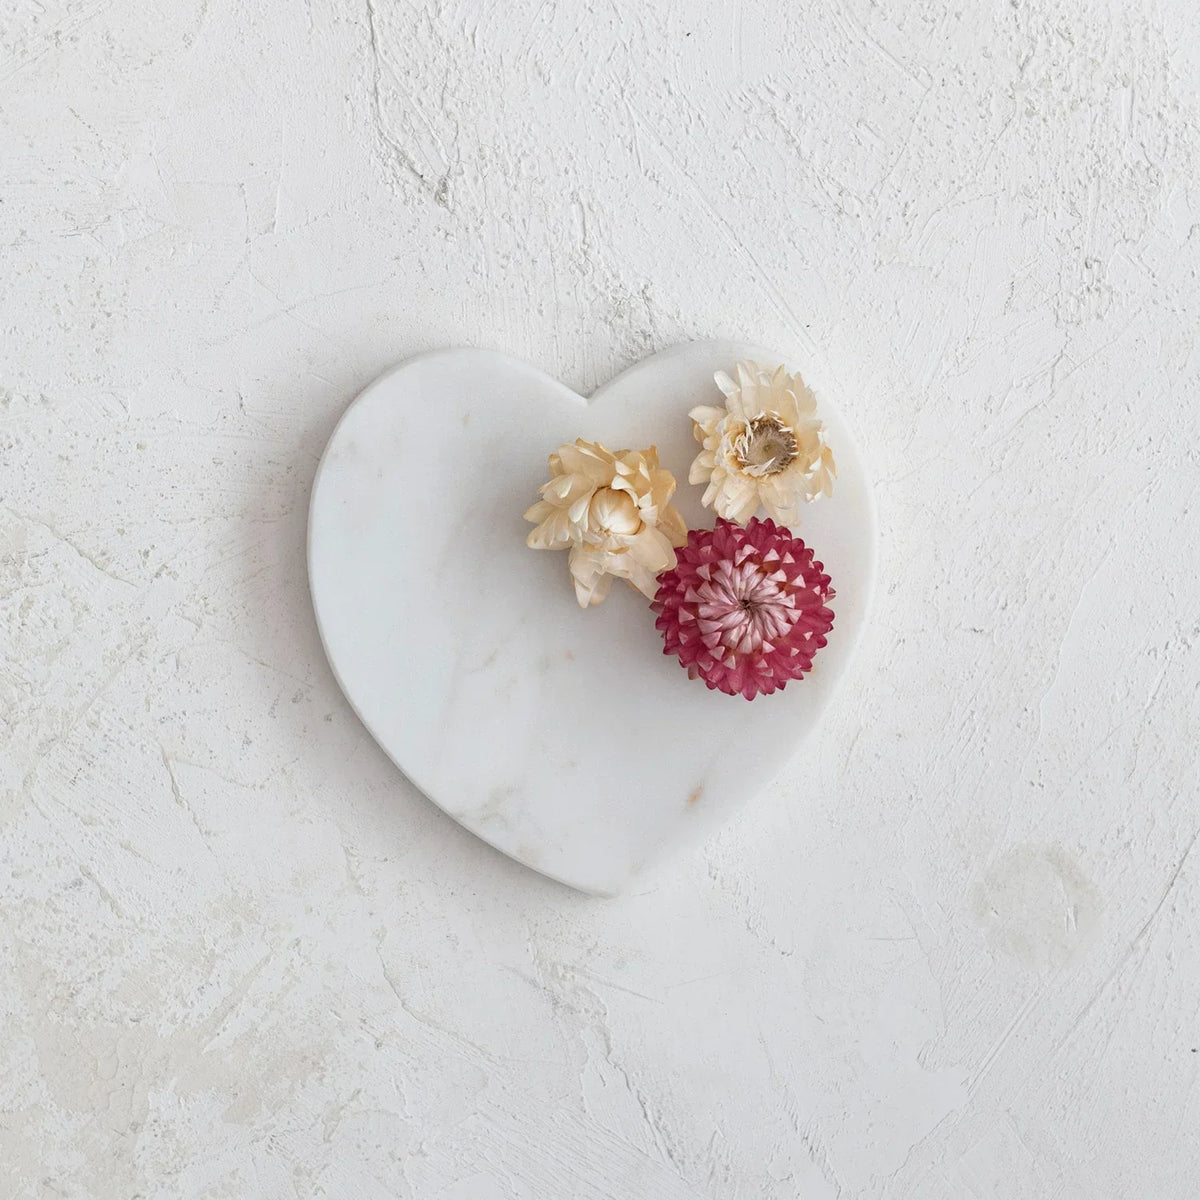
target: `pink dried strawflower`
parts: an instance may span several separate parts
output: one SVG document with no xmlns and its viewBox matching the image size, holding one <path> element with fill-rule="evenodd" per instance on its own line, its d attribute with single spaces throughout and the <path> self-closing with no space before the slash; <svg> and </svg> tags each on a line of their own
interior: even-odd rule
<svg viewBox="0 0 1200 1200">
<path fill-rule="evenodd" d="M 713 530 L 692 530 L 685 546 L 677 550 L 677 565 L 659 576 L 659 587 L 652 608 L 658 615 L 655 626 L 664 634 L 665 654 L 676 654 L 691 678 L 702 677 L 709 688 L 752 700 L 759 692 L 769 694 L 810 671 L 816 651 L 824 646 L 835 616 L 826 604 L 835 595 L 828 577 L 803 541 L 772 521 L 755 518 L 744 528 L 721 518 Z"/>
</svg>

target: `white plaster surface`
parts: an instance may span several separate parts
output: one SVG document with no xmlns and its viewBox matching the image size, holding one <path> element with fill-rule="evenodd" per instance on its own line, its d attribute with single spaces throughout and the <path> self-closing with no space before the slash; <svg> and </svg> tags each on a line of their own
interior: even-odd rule
<svg viewBox="0 0 1200 1200">
<path fill-rule="evenodd" d="M 1200 823 L 1195 761 L 1200 712 L 1199 47 L 1191 2 L 831 0 L 827 3 L 254 0 L 7 0 L 0 21 L 0 1195 L 16 1198 L 554 1200 L 1194 1200 L 1200 1171 Z M 589 900 L 507 861 L 416 795 L 350 712 L 323 660 L 304 581 L 305 504 L 319 451 L 352 395 L 393 361 L 438 345 L 471 343 L 515 353 L 584 393 L 653 348 L 713 335 L 789 348 L 856 425 L 881 506 L 881 587 L 862 647 L 804 763 L 701 851 L 645 888 L 612 901 Z"/>
</svg>

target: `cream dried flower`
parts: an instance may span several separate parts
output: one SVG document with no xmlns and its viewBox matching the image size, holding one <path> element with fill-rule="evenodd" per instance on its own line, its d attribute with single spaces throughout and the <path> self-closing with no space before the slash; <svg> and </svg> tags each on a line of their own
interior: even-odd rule
<svg viewBox="0 0 1200 1200">
<path fill-rule="evenodd" d="M 737 363 L 736 380 L 719 370 L 713 378 L 727 399 L 725 407 L 700 406 L 692 410 L 693 432 L 703 447 L 691 466 L 688 482 L 708 484 L 702 503 L 715 509 L 718 516 L 745 526 L 761 506 L 777 523 L 790 527 L 798 520 L 800 503 L 831 495 L 836 469 L 831 451 L 825 441 L 822 423 L 815 415 L 816 398 L 798 374 L 790 374 L 781 366 L 773 372 L 751 361 Z"/>
<path fill-rule="evenodd" d="M 549 459 L 551 478 L 540 490 L 542 498 L 523 515 L 537 526 L 528 536 L 527 544 L 534 549 L 569 549 L 569 567 L 580 607 L 598 604 L 607 597 L 613 577 L 624 578 L 651 600 L 656 595 L 658 574 L 676 566 L 675 547 L 686 543 L 687 528 L 680 514 L 669 502 L 677 487 L 674 475 L 659 466 L 657 450 L 611 452 L 600 444 L 577 439 L 575 443 L 561 446 Z"/>
</svg>

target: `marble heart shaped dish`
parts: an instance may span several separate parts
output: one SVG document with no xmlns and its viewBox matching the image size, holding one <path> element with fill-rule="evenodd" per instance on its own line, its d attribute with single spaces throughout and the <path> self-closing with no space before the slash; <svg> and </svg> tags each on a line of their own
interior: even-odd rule
<svg viewBox="0 0 1200 1200">
<path fill-rule="evenodd" d="M 612 896 L 669 850 L 696 843 L 758 794 L 816 726 L 848 662 L 865 620 L 875 575 L 877 526 L 871 490 L 855 445 L 837 406 L 822 394 L 816 407 L 839 472 L 831 495 L 803 507 L 792 531 L 811 548 L 834 583 L 834 624 L 808 675 L 752 702 L 704 687 L 667 654 L 646 597 L 620 580 L 599 607 L 580 608 L 564 554 L 529 550 L 527 511 L 547 477 L 547 455 L 580 437 L 615 449 L 657 447 L 661 465 L 679 480 L 673 502 L 689 529 L 713 529 L 714 513 L 700 503 L 706 489 L 687 481 L 697 451 L 689 410 L 725 402 L 713 378 L 746 360 L 796 370 L 785 356 L 733 342 L 697 342 L 667 350 L 636 364 L 586 399 L 527 364 L 493 352 L 456 348 L 408 359 L 368 387 L 348 409 L 329 442 L 313 485 L 309 529 L 309 573 L 317 622 L 334 674 L 353 708 L 396 765 L 437 805 L 481 838 L 522 863 L 584 892 Z"/>
</svg>

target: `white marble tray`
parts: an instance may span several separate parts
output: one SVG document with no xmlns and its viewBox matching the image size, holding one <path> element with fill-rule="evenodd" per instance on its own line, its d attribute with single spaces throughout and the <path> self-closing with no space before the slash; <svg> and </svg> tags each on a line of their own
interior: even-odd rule
<svg viewBox="0 0 1200 1200">
<path fill-rule="evenodd" d="M 523 513 L 546 477 L 546 457 L 558 444 L 583 436 L 616 448 L 658 446 L 663 464 L 681 481 L 676 503 L 691 527 L 713 525 L 686 473 L 696 451 L 687 414 L 696 403 L 722 403 L 712 372 L 747 357 L 770 365 L 789 360 L 756 347 L 701 341 L 673 348 L 640 362 L 598 390 L 589 402 L 535 368 L 498 353 L 467 349 L 443 350 L 406 361 L 369 386 L 348 409 L 329 442 L 313 487 L 309 533 L 309 569 L 317 621 L 333 670 L 354 709 L 391 758 L 428 797 L 479 837 L 540 872 L 587 892 L 612 895 L 667 849 L 695 843 L 755 796 L 816 726 L 858 638 L 873 587 L 877 533 L 872 497 L 857 450 L 836 406 L 824 395 L 817 400 L 840 471 L 834 495 L 807 507 L 799 534 L 813 547 L 837 590 L 834 628 L 809 677 L 753 702 L 709 691 L 665 655 L 646 600 L 621 582 L 601 607 L 582 612 L 573 597 L 564 554 L 528 550 Z"/>
</svg>

